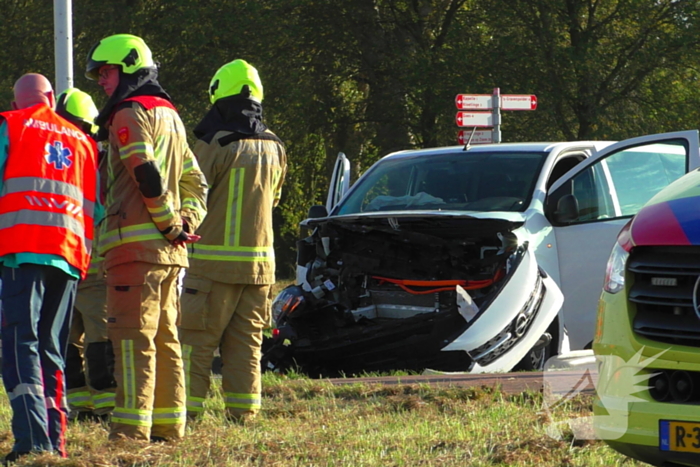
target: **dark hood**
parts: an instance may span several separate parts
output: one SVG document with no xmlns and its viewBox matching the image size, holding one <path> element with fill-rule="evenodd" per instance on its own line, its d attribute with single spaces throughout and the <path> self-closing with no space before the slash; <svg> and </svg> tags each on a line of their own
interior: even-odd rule
<svg viewBox="0 0 700 467">
<path fill-rule="evenodd" d="M 267 128 L 263 121 L 263 109 L 262 104 L 243 95 L 236 95 L 218 100 L 211 108 L 195 128 L 194 133 L 197 138 L 209 143 L 218 130 L 231 132 L 238 136 L 246 137 L 263 133 Z"/>
<path fill-rule="evenodd" d="M 153 96 L 160 97 L 172 102 L 171 98 L 157 81 L 158 73 L 156 68 L 143 68 L 132 74 L 126 74 L 119 70 L 120 78 L 119 85 L 100 112 L 95 120 L 95 124 L 99 125 L 100 129 L 98 132 L 98 141 L 106 140 L 108 136 L 107 124 L 113 113 L 117 105 L 127 98 L 142 96 Z"/>
</svg>

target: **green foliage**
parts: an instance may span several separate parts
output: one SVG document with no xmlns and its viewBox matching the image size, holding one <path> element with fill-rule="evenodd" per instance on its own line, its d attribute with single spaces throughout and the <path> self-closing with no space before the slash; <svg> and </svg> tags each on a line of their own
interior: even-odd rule
<svg viewBox="0 0 700 467">
<path fill-rule="evenodd" d="M 83 77 L 85 58 L 92 45 L 106 35 L 127 32 L 144 37 L 161 65 L 160 82 L 173 97 L 187 128 L 192 129 L 208 109 L 207 88 L 212 75 L 224 63 L 242 57 L 258 68 L 265 88 L 265 116 L 267 124 L 286 142 L 290 164 L 280 208 L 276 214 L 278 271 L 282 277 L 292 274 L 299 223 L 311 205 L 324 203 L 329 177 L 338 152 L 345 152 L 351 160 L 354 179 L 382 156 L 394 150 L 456 144 L 454 96 L 459 93 L 491 93 L 496 86 L 505 94 L 537 94 L 539 102 L 536 112 L 503 112 L 503 141 L 618 139 L 643 134 L 697 127 L 700 99 L 699 77 L 700 5 L 698 0 L 462 0 L 117 0 L 110 2 L 73 3 L 75 85 L 93 95 L 99 107 L 107 100 L 97 85 Z M 15 79 L 32 70 L 53 77 L 53 14 L 47 3 L 36 0 L 0 0 L 2 15 L 0 33 L 0 109 L 9 109 Z"/>
</svg>

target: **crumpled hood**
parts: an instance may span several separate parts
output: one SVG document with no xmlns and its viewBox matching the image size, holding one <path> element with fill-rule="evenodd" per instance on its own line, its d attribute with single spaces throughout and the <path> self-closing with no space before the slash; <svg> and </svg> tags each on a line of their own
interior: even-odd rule
<svg viewBox="0 0 700 467">
<path fill-rule="evenodd" d="M 388 211 L 350 214 L 303 220 L 302 224 L 311 227 L 326 223 L 363 223 L 370 224 L 394 219 L 400 223 L 409 223 L 430 220 L 438 221 L 443 220 L 451 220 L 457 222 L 462 222 L 466 225 L 473 224 L 483 224 L 493 226 L 494 230 L 512 231 L 523 225 L 526 217 L 520 212 L 495 212 L 447 211 L 405 210 L 401 211 Z"/>
</svg>

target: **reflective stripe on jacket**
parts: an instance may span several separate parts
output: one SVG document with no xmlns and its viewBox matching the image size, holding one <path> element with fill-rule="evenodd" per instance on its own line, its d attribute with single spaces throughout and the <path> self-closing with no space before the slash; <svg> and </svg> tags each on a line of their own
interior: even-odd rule
<svg viewBox="0 0 700 467">
<path fill-rule="evenodd" d="M 127 262 L 139 261 L 156 264 L 188 266 L 186 248 L 172 246 L 169 240 L 177 236 L 183 229 L 183 217 L 187 220 L 192 232 L 198 227 L 206 213 L 206 182 L 186 141 L 186 133 L 179 115 L 168 101 L 149 96 L 129 99 L 130 103 L 119 105 L 109 124 L 110 144 L 107 167 L 106 206 L 106 217 L 100 228 L 99 253 L 105 256 L 105 269 Z"/>
<path fill-rule="evenodd" d="M 224 283 L 241 284 L 273 284 L 275 279 L 275 259 L 273 245 L 272 211 L 279 201 L 287 166 L 285 149 L 277 137 L 269 131 L 222 145 L 218 141 L 232 133 L 220 130 L 209 143 L 199 139 L 194 148 L 201 168 L 210 186 L 208 199 L 207 216 L 196 233 L 202 236 L 200 241 L 189 246 L 190 262 L 190 273 Z"/>
<path fill-rule="evenodd" d="M 45 104 L 39 104 L 32 107 L 0 114 L 6 121 L 9 140 L 9 149 L 3 177 L 3 186 L 0 198 L 0 256 L 16 253 L 31 253 L 57 255 L 62 257 L 84 277 L 87 272 L 93 237 L 96 186 L 97 182 L 97 152 L 95 144 L 79 129 L 59 116 Z"/>
</svg>

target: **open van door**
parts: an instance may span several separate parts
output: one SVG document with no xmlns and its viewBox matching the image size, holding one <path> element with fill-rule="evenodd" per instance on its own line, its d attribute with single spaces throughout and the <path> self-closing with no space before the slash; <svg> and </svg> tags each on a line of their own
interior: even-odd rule
<svg viewBox="0 0 700 467">
<path fill-rule="evenodd" d="M 562 315 L 569 337 L 571 350 L 584 349 L 594 338 L 597 303 L 602 290 L 608 256 L 621 229 L 641 208 L 654 195 L 690 170 L 700 167 L 700 154 L 698 130 L 691 130 L 632 138 L 608 146 L 573 168 L 553 184 L 547 194 L 545 205 L 545 214 L 553 227 L 559 265 L 559 284 L 564 296 Z"/>
<path fill-rule="evenodd" d="M 326 202 L 326 209 L 329 214 L 335 206 L 349 189 L 350 183 L 350 163 L 346 156 L 343 152 L 339 152 L 332 175 Z"/>
</svg>

